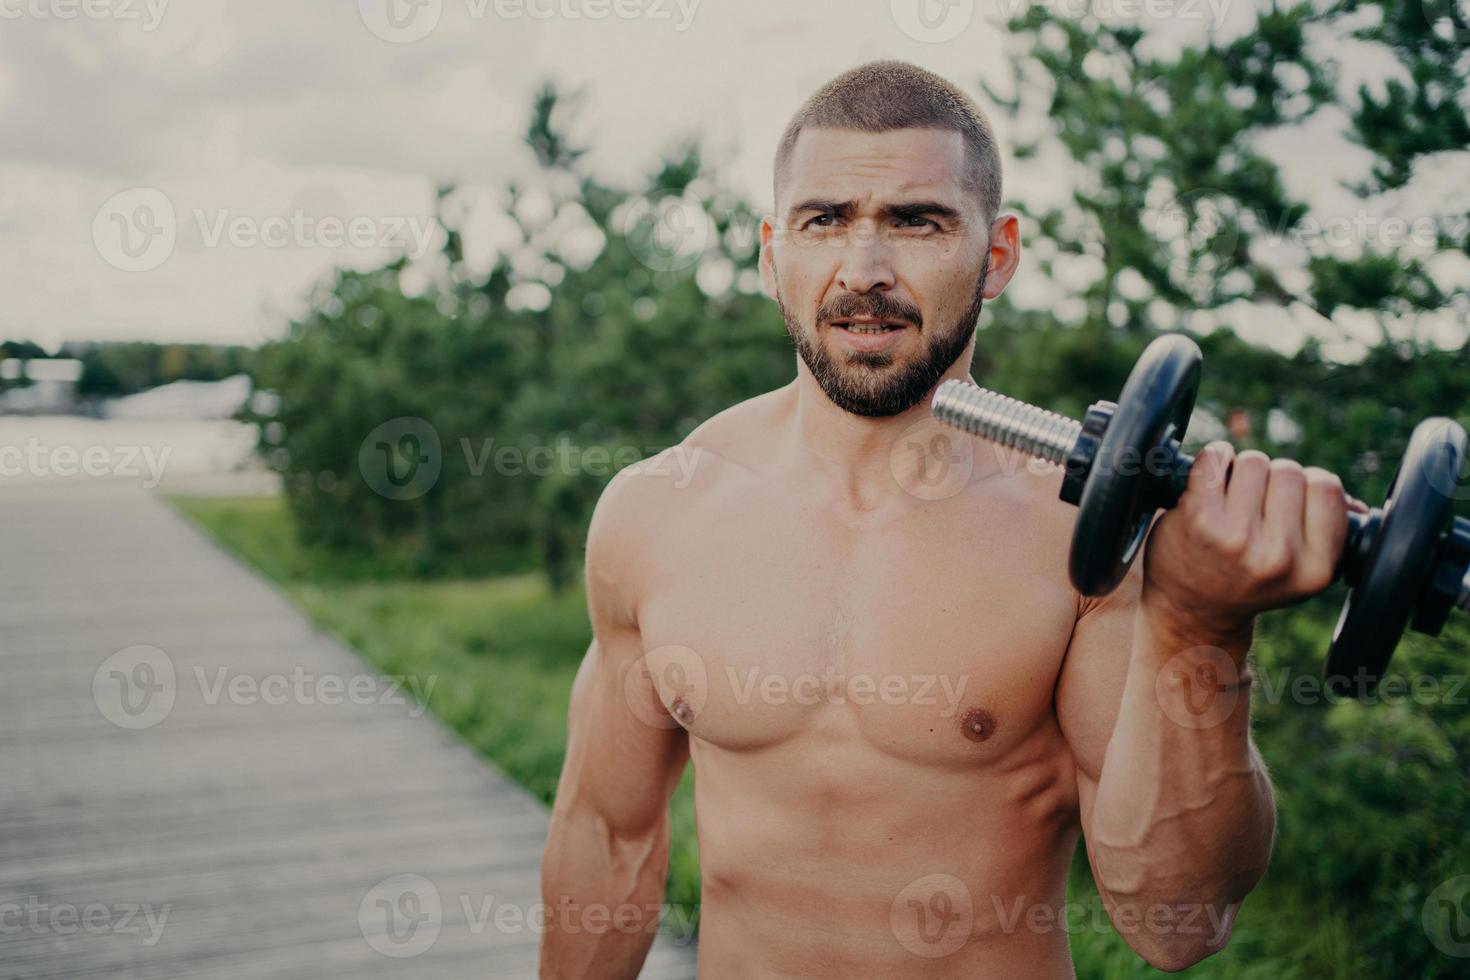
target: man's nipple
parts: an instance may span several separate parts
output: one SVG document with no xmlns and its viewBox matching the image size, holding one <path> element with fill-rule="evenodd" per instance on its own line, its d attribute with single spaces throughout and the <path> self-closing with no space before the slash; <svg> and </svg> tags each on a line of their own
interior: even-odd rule
<svg viewBox="0 0 1470 980">
<path fill-rule="evenodd" d="M 981 708 L 972 708 L 963 715 L 961 722 L 961 732 L 969 740 L 978 743 L 988 740 L 995 732 L 997 725 L 994 717 L 987 711 Z"/>
</svg>

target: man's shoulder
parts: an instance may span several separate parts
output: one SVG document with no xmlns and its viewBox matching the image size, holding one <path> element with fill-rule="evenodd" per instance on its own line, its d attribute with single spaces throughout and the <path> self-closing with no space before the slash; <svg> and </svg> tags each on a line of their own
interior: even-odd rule
<svg viewBox="0 0 1470 980">
<path fill-rule="evenodd" d="M 761 469 L 760 460 L 769 455 L 769 438 L 772 432 L 781 389 L 776 389 L 732 405 L 707 419 L 676 444 L 669 446 L 618 471 L 604 493 L 616 496 L 625 506 L 636 507 L 639 501 L 657 507 L 675 502 L 672 496 L 678 493 L 689 499 L 714 488 L 722 479 L 743 475 L 755 478 Z"/>
<path fill-rule="evenodd" d="M 631 547 L 694 513 L 718 492 L 730 489 L 732 484 L 759 478 L 763 446 L 768 449 L 780 388 L 734 404 L 706 420 L 683 439 L 619 470 L 601 493 L 589 530 L 589 549 L 594 536 Z"/>
</svg>

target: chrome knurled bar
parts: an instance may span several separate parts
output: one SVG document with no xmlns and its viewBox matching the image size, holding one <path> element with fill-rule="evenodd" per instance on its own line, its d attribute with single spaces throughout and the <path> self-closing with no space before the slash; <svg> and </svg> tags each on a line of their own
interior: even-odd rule
<svg viewBox="0 0 1470 980">
<path fill-rule="evenodd" d="M 1064 464 L 1081 431 L 1081 423 L 1064 416 L 958 379 L 952 379 L 940 385 L 932 401 L 931 411 L 941 421 L 970 433 L 1058 464 Z"/>
</svg>

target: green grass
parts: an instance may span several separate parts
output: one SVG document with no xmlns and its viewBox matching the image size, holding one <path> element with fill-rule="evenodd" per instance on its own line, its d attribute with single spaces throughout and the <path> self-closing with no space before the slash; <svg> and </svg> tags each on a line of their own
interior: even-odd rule
<svg viewBox="0 0 1470 980">
<path fill-rule="evenodd" d="M 553 596 L 539 573 L 475 580 L 414 581 L 399 579 L 393 565 L 314 553 L 299 545 L 288 511 L 279 499 L 175 499 L 174 505 L 228 548 L 278 583 L 313 619 L 339 636 L 385 673 L 413 678 L 421 686 L 433 678 L 428 707 L 479 752 L 544 801 L 551 801 L 564 754 L 566 712 L 572 679 L 591 637 L 580 587 Z M 1279 860 L 1245 905 L 1229 948 L 1181 976 L 1241 980 L 1287 980 L 1366 976 L 1355 948 L 1362 940 L 1350 915 L 1355 896 L 1317 893 Z M 1163 976 L 1134 955 L 1100 916 L 1088 915 L 1070 937 L 1078 975 L 1089 980 L 1128 980 Z M 674 839 L 668 890 L 669 901 L 689 908 L 698 903 L 699 875 L 693 815 L 692 773 L 686 773 L 673 802 Z M 1292 644 L 1316 651 L 1327 627 L 1304 612 L 1258 642 L 1258 657 L 1280 651 L 1307 662 Z M 1279 709 L 1260 710 L 1262 746 L 1274 770 L 1280 770 L 1303 750 L 1290 728 L 1272 738 Z M 1098 901 L 1080 854 L 1068 895 L 1074 905 L 1089 906 Z M 1293 833 L 1291 798 L 1283 795 L 1282 832 Z M 1365 811 L 1365 835 L 1378 831 Z"/>
</svg>

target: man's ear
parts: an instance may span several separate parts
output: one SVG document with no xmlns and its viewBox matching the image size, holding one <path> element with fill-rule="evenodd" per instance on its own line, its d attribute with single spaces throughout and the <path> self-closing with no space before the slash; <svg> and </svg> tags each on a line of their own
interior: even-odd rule
<svg viewBox="0 0 1470 980">
<path fill-rule="evenodd" d="M 763 218 L 760 229 L 761 245 L 759 259 L 759 271 L 763 288 L 767 296 L 773 300 L 777 298 L 776 278 L 774 262 L 773 245 L 775 235 L 774 216 L 768 215 Z"/>
<path fill-rule="evenodd" d="M 997 216 L 990 230 L 989 258 L 990 264 L 984 287 L 983 295 L 986 300 L 992 300 L 1001 295 L 1017 270 L 1021 256 L 1021 246 L 1019 236 L 1019 223 L 1016 214 L 1006 212 Z"/>
</svg>

